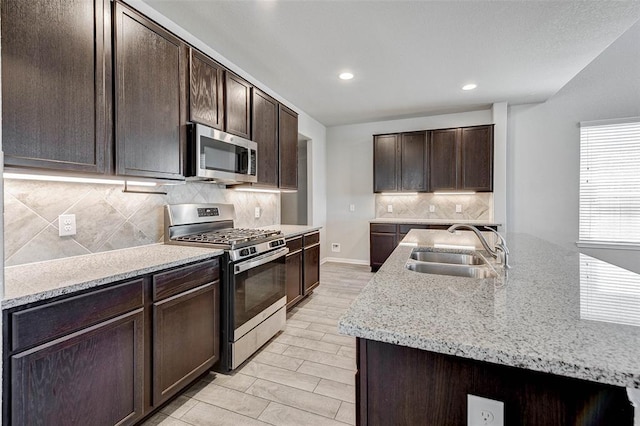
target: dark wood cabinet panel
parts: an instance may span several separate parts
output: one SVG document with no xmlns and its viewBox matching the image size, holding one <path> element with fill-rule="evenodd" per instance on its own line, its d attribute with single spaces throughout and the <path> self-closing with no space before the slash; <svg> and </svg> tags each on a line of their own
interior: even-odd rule
<svg viewBox="0 0 640 426">
<path fill-rule="evenodd" d="M 397 246 L 397 236 L 396 232 L 390 233 L 380 233 L 370 232 L 370 264 L 372 271 L 376 271 L 386 260 Z"/>
<path fill-rule="evenodd" d="M 356 384 L 356 411 L 361 425 L 421 424 L 446 425 L 466 425 L 467 393 L 504 402 L 505 425 L 525 424 L 530 425 L 633 425 L 633 408 L 629 402 L 624 388 L 509 367 L 363 339 L 357 339 L 357 358 L 358 370 Z"/>
<path fill-rule="evenodd" d="M 278 186 L 278 119 L 279 107 L 277 101 L 254 87 L 252 90 L 252 130 L 253 140 L 258 144 L 257 184 L 275 187 Z"/>
<path fill-rule="evenodd" d="M 219 280 L 153 304 L 153 405 L 157 407 L 179 391 L 186 385 L 210 368 L 219 358 L 220 311 L 219 307 L 220 299 Z"/>
<path fill-rule="evenodd" d="M 464 190 L 471 191 L 493 191 L 493 125 L 450 129 L 444 129 L 430 131 L 430 137 L 428 154 L 429 158 L 429 185 L 430 191 Z"/>
<path fill-rule="evenodd" d="M 213 259 L 213 260 L 185 266 L 156 274 L 152 277 L 152 285 L 153 301 L 158 301 L 177 294 L 219 279 L 219 259 Z"/>
<path fill-rule="evenodd" d="M 318 243 L 304 248 L 303 263 L 304 261 L 303 286 L 304 284 L 303 293 L 306 295 L 316 287 L 319 285 L 320 275 L 320 244 Z"/>
<path fill-rule="evenodd" d="M 400 149 L 398 133 L 390 135 L 378 135 L 374 136 L 374 149 L 373 153 L 374 161 L 374 192 L 392 191 L 396 191 L 400 189 L 399 181 L 400 159 L 399 151 Z"/>
<path fill-rule="evenodd" d="M 463 128 L 461 131 L 460 150 L 460 160 L 461 164 L 460 169 L 459 186 L 461 190 L 484 191 L 493 191 L 493 126 L 480 126 L 478 127 Z"/>
<path fill-rule="evenodd" d="M 225 71 L 225 131 L 232 134 L 249 139 L 251 138 L 251 129 L 250 125 L 251 119 L 251 84 L 229 71 Z"/>
<path fill-rule="evenodd" d="M 143 316 L 141 308 L 137 310 L 11 357 L 11 423 L 15 425 L 37 424 L 56 425 L 96 425 L 133 424 L 143 416 Z"/>
<path fill-rule="evenodd" d="M 303 288 L 302 284 L 303 276 L 303 253 L 301 248 L 299 250 L 289 253 L 286 257 L 285 263 L 286 267 L 286 285 L 287 305 L 287 309 L 289 309 L 303 298 Z"/>
<path fill-rule="evenodd" d="M 400 191 L 427 191 L 427 144 L 425 131 L 419 131 L 421 132 L 402 133 L 400 141 L 401 149 L 401 168 Z"/>
<path fill-rule="evenodd" d="M 114 49 L 115 61 L 116 173 L 122 175 L 174 179 L 183 179 L 183 152 L 186 139 L 186 96 L 187 46 L 175 36 L 141 15 L 120 3 L 115 4 L 115 26 Z"/>
<path fill-rule="evenodd" d="M 142 306 L 143 302 L 143 280 L 139 279 L 92 292 L 29 308 L 10 314 L 11 340 L 11 351 L 18 351 L 74 332 Z"/>
<path fill-rule="evenodd" d="M 111 164 L 108 153 L 111 149 L 111 47 L 110 2 L 106 0 L 72 0 L 61 2 L 45 0 L 13 1 L 2 0 L 2 146 L 7 166 L 26 167 L 100 173 L 109 171 Z"/>
<path fill-rule="evenodd" d="M 429 145 L 429 185 L 430 191 L 457 190 L 457 185 L 458 142 L 460 130 L 458 129 L 431 130 Z"/>
<path fill-rule="evenodd" d="M 279 187 L 283 189 L 288 189 L 297 190 L 298 184 L 297 180 L 298 172 L 298 151 L 297 147 L 298 139 L 298 114 L 281 104 L 279 106 L 279 169 Z"/>
<path fill-rule="evenodd" d="M 224 123 L 224 68 L 220 65 L 203 54 L 192 48 L 190 50 L 190 88 L 189 93 L 190 121 L 197 122 L 223 131 Z"/>
</svg>

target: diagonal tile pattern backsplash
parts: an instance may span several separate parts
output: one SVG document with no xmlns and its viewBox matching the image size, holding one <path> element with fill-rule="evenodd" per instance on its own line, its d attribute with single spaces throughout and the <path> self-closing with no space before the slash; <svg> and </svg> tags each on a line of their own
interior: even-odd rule
<svg viewBox="0 0 640 426">
<path fill-rule="evenodd" d="M 163 241 L 164 227 L 163 205 L 167 204 L 186 203 L 233 203 L 236 209 L 235 225 L 239 227 L 253 227 L 280 224 L 280 194 L 244 192 L 234 191 L 211 183 L 189 182 L 183 185 L 161 187 L 168 195 L 122 193 L 122 186 L 19 180 L 7 179 L 4 183 L 4 218 L 5 264 L 8 266 L 79 255 L 156 243 Z M 73 236 L 58 237 L 58 216 L 64 213 L 76 215 L 77 234 Z M 255 207 L 260 207 L 262 216 L 256 220 L 254 216 Z"/>
<path fill-rule="evenodd" d="M 493 220 L 493 193 L 480 193 L 464 195 L 424 193 L 419 193 L 415 195 L 388 195 L 376 194 L 376 218 L 436 219 L 487 220 Z M 456 204 L 461 206 L 462 212 L 456 214 Z M 388 205 L 392 205 L 393 212 L 387 212 Z M 430 212 L 430 205 L 434 206 L 434 212 Z"/>
</svg>

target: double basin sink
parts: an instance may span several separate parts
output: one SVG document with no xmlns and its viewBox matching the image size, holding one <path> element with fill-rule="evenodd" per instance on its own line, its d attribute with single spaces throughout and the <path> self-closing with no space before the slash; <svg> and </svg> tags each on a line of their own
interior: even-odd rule
<svg viewBox="0 0 640 426">
<path fill-rule="evenodd" d="M 409 270 L 421 273 L 473 278 L 479 279 L 495 277 L 497 276 L 495 269 L 489 265 L 484 257 L 473 251 L 465 252 L 455 252 L 439 250 L 431 248 L 423 248 L 419 247 L 412 250 L 410 257 L 405 266 Z"/>
</svg>

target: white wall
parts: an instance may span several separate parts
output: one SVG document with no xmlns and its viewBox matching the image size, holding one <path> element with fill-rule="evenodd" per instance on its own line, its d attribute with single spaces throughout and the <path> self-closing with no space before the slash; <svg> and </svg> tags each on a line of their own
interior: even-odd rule
<svg viewBox="0 0 640 426">
<path fill-rule="evenodd" d="M 327 131 L 327 247 L 332 243 L 341 243 L 341 253 L 328 252 L 329 257 L 343 260 L 369 264 L 369 221 L 375 217 L 375 197 L 373 191 L 373 140 L 372 135 L 377 134 L 463 126 L 479 125 L 492 123 L 492 111 L 488 109 L 479 111 L 378 122 L 331 127 Z M 355 212 L 349 212 L 349 204 L 355 204 Z"/>
<path fill-rule="evenodd" d="M 509 107 L 508 130 L 508 180 L 507 205 L 508 219 L 511 231 L 529 233 L 569 248 L 574 248 L 578 237 L 579 179 L 579 122 L 593 120 L 640 116 L 640 21 L 632 27 L 583 70 L 554 96 L 545 103 L 514 106 Z M 640 252 L 619 252 L 605 255 L 611 261 L 618 259 L 622 266 L 640 268 Z"/>
</svg>

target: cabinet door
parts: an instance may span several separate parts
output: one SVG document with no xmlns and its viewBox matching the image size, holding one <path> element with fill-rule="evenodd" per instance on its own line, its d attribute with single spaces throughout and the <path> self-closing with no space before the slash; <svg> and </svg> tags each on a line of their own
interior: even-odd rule
<svg viewBox="0 0 640 426">
<path fill-rule="evenodd" d="M 11 423 L 15 425 L 41 424 L 46 425 L 124 425 L 133 424 L 142 417 L 143 403 L 143 357 L 144 351 L 143 312 L 142 308 L 18 354 L 11 357 Z"/>
<path fill-rule="evenodd" d="M 302 250 L 298 250 L 298 251 L 288 254 L 285 261 L 286 269 L 286 283 L 287 305 L 288 309 L 299 301 L 303 296 L 303 289 L 302 285 L 303 273 L 303 254 Z"/>
<path fill-rule="evenodd" d="M 427 155 L 426 132 L 421 130 L 421 132 L 401 133 L 401 191 L 427 191 Z"/>
<path fill-rule="evenodd" d="M 108 171 L 110 164 L 106 151 L 110 150 L 111 126 L 110 104 L 111 100 L 110 5 L 108 0 L 73 0 L 53 2 L 49 0 L 31 0 L 27 1 L 2 1 L 2 144 L 6 165 L 13 166 L 100 173 Z"/>
<path fill-rule="evenodd" d="M 219 314 L 219 281 L 215 281 L 153 304 L 153 405 L 157 407 L 179 391 L 187 384 L 209 369 L 219 357 Z"/>
<path fill-rule="evenodd" d="M 430 139 L 428 144 L 429 148 L 428 153 L 429 163 L 429 191 L 449 190 L 453 190 L 457 189 L 457 158 L 458 154 L 457 145 L 460 129 L 444 129 L 431 131 Z"/>
<path fill-rule="evenodd" d="M 257 174 L 258 184 L 276 187 L 278 186 L 278 103 L 272 98 L 255 88 L 252 88 L 252 130 L 253 140 L 258 144 L 258 155 Z"/>
<path fill-rule="evenodd" d="M 115 114 L 116 120 L 116 153 L 117 173 L 123 175 L 175 179 L 183 179 L 182 168 L 183 142 L 186 138 L 186 47 L 177 37 L 120 3 L 116 3 L 114 48 L 115 52 L 116 96 Z"/>
<path fill-rule="evenodd" d="M 297 190 L 297 178 L 298 170 L 297 166 L 298 160 L 298 152 L 297 148 L 298 138 L 298 116 L 295 112 L 280 104 L 279 111 L 279 164 L 280 168 L 279 175 L 279 187 L 285 189 L 292 189 Z"/>
<path fill-rule="evenodd" d="M 223 129 L 224 121 L 223 83 L 224 72 L 223 67 L 196 50 L 190 48 L 190 95 L 189 99 L 190 113 L 190 120 L 196 122 L 221 130 Z"/>
<path fill-rule="evenodd" d="M 380 233 L 370 232 L 370 265 L 373 270 L 377 270 L 386 260 L 397 246 L 397 239 L 395 233 Z"/>
<path fill-rule="evenodd" d="M 374 136 L 374 150 L 373 154 L 374 160 L 374 192 L 393 191 L 399 190 L 400 186 L 399 181 L 400 159 L 400 154 L 399 135 L 394 134 L 390 135 L 378 135 Z"/>
<path fill-rule="evenodd" d="M 460 150 L 460 158 L 461 164 L 459 168 L 459 189 L 465 190 L 482 191 L 493 191 L 493 126 L 480 126 L 461 129 Z"/>
<path fill-rule="evenodd" d="M 225 131 L 232 134 L 249 139 L 251 138 L 250 131 L 251 110 L 250 107 L 251 85 L 243 79 L 226 70 L 225 87 Z"/>
<path fill-rule="evenodd" d="M 303 253 L 303 258 L 304 266 L 303 271 L 304 293 L 305 295 L 319 285 L 320 275 L 320 243 L 304 248 Z"/>
</svg>

